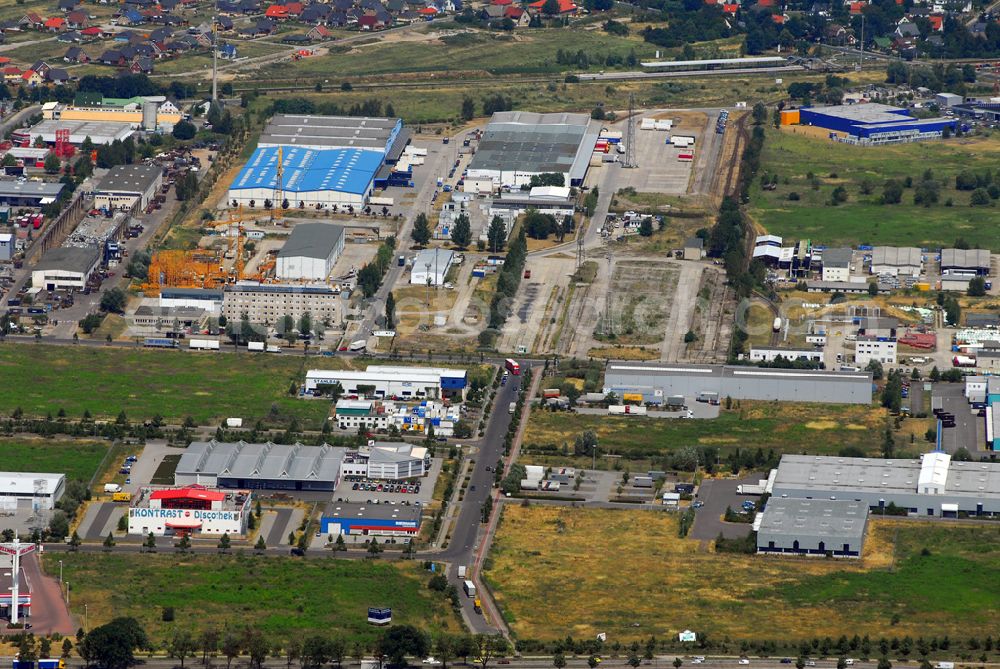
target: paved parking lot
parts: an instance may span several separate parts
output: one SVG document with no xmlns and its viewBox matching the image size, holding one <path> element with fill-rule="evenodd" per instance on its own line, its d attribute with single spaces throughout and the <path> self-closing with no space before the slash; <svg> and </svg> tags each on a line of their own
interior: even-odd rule
<svg viewBox="0 0 1000 669">
<path fill-rule="evenodd" d="M 955 415 L 955 427 L 942 429 L 942 448 L 949 453 L 954 453 L 959 447 L 964 447 L 974 455 L 979 451 L 984 450 L 985 438 L 985 420 L 974 412 L 963 394 L 964 390 L 963 384 L 939 383 L 934 385 L 933 391 L 933 397 L 941 397 L 942 409 Z"/>
<path fill-rule="evenodd" d="M 411 493 L 375 491 L 352 490 L 356 482 L 343 480 L 333 495 L 333 499 L 340 501 L 357 502 L 366 502 L 377 499 L 381 502 L 398 503 L 408 502 L 412 504 L 419 501 L 422 505 L 429 503 L 433 496 L 434 486 L 441 471 L 442 462 L 441 458 L 432 458 L 430 470 L 426 476 L 418 480 L 420 487 L 420 493 Z M 411 485 L 407 481 L 405 485 Z"/>
<path fill-rule="evenodd" d="M 676 156 L 683 151 L 665 142 L 673 134 L 689 135 L 701 139 L 705 128 L 695 128 L 690 124 L 677 126 L 670 132 L 647 130 L 637 130 L 636 156 L 639 167 L 635 169 L 619 169 L 617 188 L 633 187 L 638 192 L 654 192 L 678 195 L 687 193 L 693 162 L 680 162 Z M 693 148 L 696 153 L 698 149 L 697 141 Z M 606 165 L 604 169 L 618 169 Z"/>
<path fill-rule="evenodd" d="M 735 538 L 745 536 L 752 529 L 749 524 L 723 522 L 723 518 L 727 506 L 737 510 L 745 499 L 757 501 L 758 496 L 741 495 L 737 494 L 737 486 L 743 483 L 756 483 L 762 476 L 755 475 L 742 479 L 720 479 L 703 481 L 698 491 L 696 499 L 704 503 L 703 507 L 697 509 L 695 522 L 689 534 L 691 538 L 708 541 L 716 539 L 720 533 L 727 538 Z"/>
</svg>

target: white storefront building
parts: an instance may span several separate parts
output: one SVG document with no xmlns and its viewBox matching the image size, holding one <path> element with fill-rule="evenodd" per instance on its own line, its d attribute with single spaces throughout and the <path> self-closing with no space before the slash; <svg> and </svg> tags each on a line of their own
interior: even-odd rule
<svg viewBox="0 0 1000 669">
<path fill-rule="evenodd" d="M 128 533 L 146 536 L 151 533 L 157 536 L 186 533 L 209 535 L 220 535 L 227 534 L 234 536 L 245 534 L 251 506 L 251 493 L 247 490 L 216 490 L 197 485 L 184 487 L 156 489 L 143 487 L 133 500 L 128 515 Z"/>
</svg>

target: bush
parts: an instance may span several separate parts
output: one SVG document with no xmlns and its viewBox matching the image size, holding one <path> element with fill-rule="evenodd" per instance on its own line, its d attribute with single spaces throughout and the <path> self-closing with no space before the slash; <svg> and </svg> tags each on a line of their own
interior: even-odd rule
<svg viewBox="0 0 1000 669">
<path fill-rule="evenodd" d="M 790 201 L 799 201 L 800 199 L 800 195 L 796 192 L 792 192 L 788 193 L 787 198 Z"/>
</svg>

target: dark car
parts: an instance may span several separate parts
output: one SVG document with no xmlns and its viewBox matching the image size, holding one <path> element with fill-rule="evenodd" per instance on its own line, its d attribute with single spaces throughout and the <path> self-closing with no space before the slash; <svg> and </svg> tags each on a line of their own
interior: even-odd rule
<svg viewBox="0 0 1000 669">
<path fill-rule="evenodd" d="M 792 659 L 790 658 L 782 658 L 780 661 L 781 664 L 790 664 L 792 663 Z"/>
<path fill-rule="evenodd" d="M 305 553 L 304 549 L 298 548 L 294 548 L 290 549 L 290 555 L 300 557 L 304 557 Z"/>
</svg>

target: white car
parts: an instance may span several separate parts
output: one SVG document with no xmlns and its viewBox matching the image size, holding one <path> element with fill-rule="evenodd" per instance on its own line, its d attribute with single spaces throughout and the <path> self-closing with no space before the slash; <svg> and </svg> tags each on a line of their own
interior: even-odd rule
<svg viewBox="0 0 1000 669">
<path fill-rule="evenodd" d="M 747 658 L 741 658 L 738 660 L 738 664 L 743 665 L 749 665 L 751 661 Z"/>
<path fill-rule="evenodd" d="M 703 656 L 697 656 L 692 659 L 691 663 L 694 664 L 700 664 L 704 663 L 705 659 Z"/>
<path fill-rule="evenodd" d="M 431 656 L 426 658 L 422 660 L 422 664 L 427 665 L 440 665 L 442 661 L 440 661 L 435 658 Z"/>
</svg>

